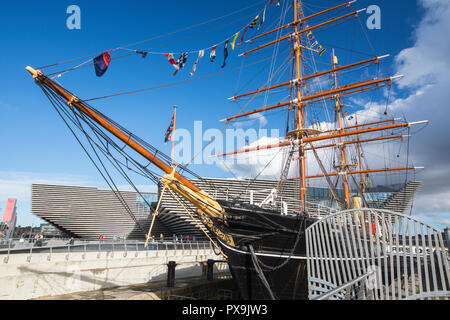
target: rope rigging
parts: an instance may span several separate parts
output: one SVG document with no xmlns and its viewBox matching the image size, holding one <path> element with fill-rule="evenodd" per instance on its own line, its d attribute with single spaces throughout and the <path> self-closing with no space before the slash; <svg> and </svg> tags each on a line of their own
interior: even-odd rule
<svg viewBox="0 0 450 320">
<path fill-rule="evenodd" d="M 44 83 L 38 83 L 48 98 L 59 115 L 75 137 L 89 158 L 121 203 L 130 217 L 135 221 L 137 226 L 146 234 L 123 197 L 109 170 L 108 166 L 112 166 L 119 174 L 141 197 L 147 206 L 152 207 L 142 195 L 128 174 L 130 171 L 145 178 L 149 179 L 158 185 L 162 176 L 151 171 L 148 167 L 151 162 L 145 164 L 135 160 L 132 154 L 127 149 L 129 140 L 132 139 L 149 151 L 154 158 L 158 157 L 167 165 L 172 165 L 172 159 L 151 145 L 94 108 L 86 103 L 90 101 L 102 99 L 123 95 L 126 95 L 186 83 L 219 75 L 237 70 L 240 70 L 238 80 L 235 89 L 237 92 L 241 79 L 242 69 L 270 60 L 268 78 L 265 85 L 270 84 L 277 74 L 280 79 L 288 69 L 289 65 L 284 63 L 292 58 L 295 50 L 291 51 L 286 60 L 276 70 L 276 58 L 285 52 L 280 52 L 281 43 L 277 42 L 274 47 L 271 56 L 262 60 L 245 65 L 242 59 L 241 66 L 228 70 L 195 78 L 184 80 L 162 85 L 130 91 L 121 92 L 113 94 L 81 100 L 80 101 L 89 107 L 114 126 L 123 132 L 128 136 L 128 141 L 121 138 L 124 144 L 122 145 L 108 135 L 105 130 L 92 119 L 85 115 L 79 110 L 71 105 L 71 101 L 66 106 L 66 101 L 60 97 L 48 86 Z M 303 130 L 303 119 L 307 123 L 309 118 L 309 125 L 319 127 L 320 121 L 329 118 L 328 109 L 324 99 L 317 100 L 317 97 L 311 97 L 312 102 L 307 102 L 313 108 L 312 112 L 308 113 L 306 108 L 300 112 L 297 118 L 290 116 L 290 111 L 287 112 L 286 128 L 289 129 L 289 120 L 298 123 L 302 120 L 301 126 Z M 209 184 L 212 190 L 224 189 L 211 184 L 208 180 L 203 179 L 188 168 L 189 164 L 235 119 L 231 119 L 231 121 L 227 121 L 223 129 L 206 144 L 199 153 L 194 156 L 185 166 L 178 163 L 174 163 L 174 169 L 178 173 L 186 173 Z M 317 70 L 316 62 L 311 51 L 311 61 L 306 60 L 305 47 L 300 47 L 300 59 L 297 55 L 297 65 L 300 75 L 296 76 L 301 80 L 302 75 L 310 73 L 311 70 Z M 137 53 L 139 51 L 127 48 L 155 39 L 163 37 L 199 26 L 215 20 L 212 20 L 163 35 L 155 37 L 131 44 L 115 48 L 107 51 L 124 50 L 135 51 L 133 53 L 113 58 L 115 59 Z M 284 168 L 280 176 L 280 182 L 277 188 L 282 191 L 283 183 L 288 177 L 290 165 L 293 158 L 294 146 L 287 153 L 288 158 L 283 161 Z M 314 87 L 321 87 L 328 80 L 321 78 L 313 80 L 309 83 L 298 85 L 298 90 L 302 96 L 302 90 L 306 93 L 313 92 Z M 286 152 L 281 147 L 273 158 L 260 170 L 254 178 L 248 181 L 247 190 L 272 162 L 280 152 Z M 289 8 L 284 1 L 278 25 L 283 24 Z M 40 68 L 45 68 L 63 64 L 91 56 L 86 56 L 42 67 Z M 83 67 L 86 67 L 89 60 L 73 68 L 59 71 L 63 73 Z M 240 110 L 237 115 L 241 113 L 260 92 L 256 92 Z M 338 111 L 344 119 L 344 123 L 348 123 L 342 109 L 336 110 L 334 122 L 337 121 Z M 309 38 L 303 38 L 297 39 L 296 44 L 308 45 Z M 267 102 L 269 98 L 269 90 L 264 93 L 263 100 L 263 105 L 267 107 Z M 295 92 L 291 84 L 286 91 L 289 91 L 289 98 L 294 97 Z M 323 114 L 321 119 L 319 112 L 314 108 L 319 102 L 323 110 Z M 83 134 L 87 144 L 75 133 L 75 127 Z M 330 155 L 334 159 L 340 160 L 334 148 Z M 233 197 L 232 201 L 239 201 L 243 194 L 239 194 Z M 386 103 L 385 114 L 387 113 L 387 109 L 390 96 L 390 86 Z M 318 160 L 324 175 L 328 177 L 322 163 Z M 342 72 L 346 73 L 359 70 L 366 67 L 362 66 L 357 69 L 349 70 Z M 186 200 L 182 199 L 179 195 L 175 198 L 185 204 Z M 306 184 L 299 185 L 299 189 L 306 190 Z M 331 179 L 326 181 L 332 190 L 333 189 Z M 340 22 L 332 24 L 333 27 L 350 19 L 346 19 Z M 352 175 L 351 177 L 357 189 L 358 184 Z M 311 146 L 317 160 L 319 159 L 313 146 Z M 205 201 L 199 200 L 205 206 L 211 206 Z M 294 70 L 294 66 L 292 66 L 291 73 L 291 78 L 293 78 Z M 251 79 L 241 87 L 245 87 L 254 79 Z M 377 84 L 376 89 L 383 87 L 383 84 Z M 279 37 L 282 33 L 280 29 L 276 35 Z M 303 179 L 306 175 L 306 171 L 301 173 Z M 58 72 L 47 74 L 47 76 L 58 74 Z M 146 51 L 143 52 L 150 53 L 161 54 L 161 53 Z M 372 46 L 365 32 L 364 33 L 371 47 Z M 280 90 L 270 92 L 273 93 L 284 92 Z M 301 104 L 301 99 L 299 95 L 297 102 Z M 339 176 L 336 176 L 336 186 L 339 180 Z M 302 199 L 304 204 L 307 200 L 306 196 Z M 254 259 L 255 265 L 259 266 L 258 261 Z M 233 42 L 233 46 L 238 34 L 237 32 Z M 358 191 L 364 197 L 363 192 L 358 189 Z M 209 29 L 203 32 L 208 32 L 215 29 Z M 408 166 L 409 157 L 407 157 L 406 161 Z M 239 13 L 247 8 L 238 10 Z M 305 161 L 306 153 L 304 158 L 299 161 Z M 337 81 L 333 88 L 337 88 Z M 349 97 L 357 93 L 350 93 Z M 341 159 L 342 164 L 347 161 Z M 164 170 L 167 174 L 165 167 L 161 166 Z M 357 161 L 355 156 L 353 163 Z M 174 184 L 180 184 L 176 180 Z M 409 150 L 409 139 L 408 141 L 408 152 Z M 188 37 L 195 37 L 197 34 Z M 385 158 L 385 168 L 387 164 Z M 290 110 L 293 107 L 289 105 Z M 305 164 L 301 162 L 302 167 Z M 300 62 L 302 66 L 298 66 Z M 276 227 L 272 225 L 269 227 Z"/>
</svg>

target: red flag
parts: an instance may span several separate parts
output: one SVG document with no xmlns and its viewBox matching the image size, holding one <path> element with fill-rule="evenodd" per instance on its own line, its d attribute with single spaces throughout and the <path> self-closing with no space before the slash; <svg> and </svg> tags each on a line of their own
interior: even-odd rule
<svg viewBox="0 0 450 320">
<path fill-rule="evenodd" d="M 175 69 L 175 71 L 173 75 L 177 75 L 175 74 L 177 73 L 179 69 L 179 65 L 178 64 L 175 60 L 172 53 L 164 53 L 162 54 L 166 56 L 168 60 L 172 65 Z"/>
<path fill-rule="evenodd" d="M 217 45 L 216 45 L 212 47 L 211 50 L 210 57 L 210 61 L 213 62 L 216 56 L 215 50 L 216 52 Z"/>
<path fill-rule="evenodd" d="M 238 48 L 239 46 L 243 41 L 244 37 L 244 36 L 247 30 L 248 26 L 249 25 L 247 25 L 241 37 L 240 41 L 237 46 Z"/>
</svg>

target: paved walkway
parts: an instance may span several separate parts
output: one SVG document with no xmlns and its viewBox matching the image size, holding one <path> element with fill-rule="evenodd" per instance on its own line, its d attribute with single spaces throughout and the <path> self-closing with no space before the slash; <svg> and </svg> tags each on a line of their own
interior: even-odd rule
<svg viewBox="0 0 450 320">
<path fill-rule="evenodd" d="M 206 294 L 207 290 L 214 294 L 220 288 L 230 287 L 230 275 L 225 275 L 209 282 L 205 277 L 194 277 L 175 280 L 175 285 L 172 289 L 166 286 L 166 281 L 161 281 L 142 284 L 93 291 L 83 292 L 54 296 L 41 297 L 34 300 L 156 300 L 175 299 L 183 297 L 191 297 L 195 293 L 201 293 Z M 200 294 L 200 298 L 203 296 Z"/>
</svg>

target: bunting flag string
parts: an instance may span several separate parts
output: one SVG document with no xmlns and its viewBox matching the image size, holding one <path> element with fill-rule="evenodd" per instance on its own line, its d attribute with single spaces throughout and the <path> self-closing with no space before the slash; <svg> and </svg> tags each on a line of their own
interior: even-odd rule
<svg viewBox="0 0 450 320">
<path fill-rule="evenodd" d="M 310 49 L 319 53 L 319 57 L 320 56 L 325 52 L 325 50 L 318 42 L 313 35 L 311 30 L 309 30 L 309 31 L 306 35 L 309 41 L 315 41 L 311 44 L 310 45 Z M 307 26 L 306 24 L 306 28 L 309 28 L 308 24 Z M 317 47 L 317 48 L 314 47 L 318 46 Z"/>
<path fill-rule="evenodd" d="M 223 68 L 226 66 L 226 60 L 228 56 L 228 48 L 227 50 L 229 40 L 228 38 L 225 42 L 224 47 L 224 58 L 223 65 L 220 67 Z"/>
<path fill-rule="evenodd" d="M 232 39 L 229 38 L 223 42 L 224 44 L 224 59 L 221 68 L 224 68 L 229 54 L 228 49 L 228 43 L 232 44 L 230 49 L 234 50 L 240 46 L 244 41 L 244 37 L 248 29 L 249 28 L 259 30 L 265 21 L 266 17 L 266 12 L 268 4 L 266 4 L 260 13 L 255 16 L 245 27 L 234 34 Z M 105 73 L 108 68 L 111 61 L 109 50 L 94 58 L 94 65 L 96 74 L 99 78 Z M 185 66 L 189 52 L 182 52 L 177 60 L 175 60 L 174 53 L 162 53 L 173 67 L 175 70 L 173 74 L 175 76 L 179 70 Z M 190 77 L 195 74 L 199 60 L 204 56 L 206 50 L 210 49 L 210 53 L 209 57 L 211 62 L 214 62 L 216 55 L 217 44 L 206 49 L 198 50 L 198 56 L 193 65 L 192 71 L 190 73 Z M 133 52 L 140 55 L 143 59 L 147 57 L 148 54 L 161 54 L 161 52 L 151 52 L 148 50 L 137 50 L 122 48 Z M 318 46 L 320 56 L 325 50 L 324 48 L 321 52 L 322 47 Z M 314 48 L 318 43 L 317 41 L 313 45 Z M 270 5 L 273 4 L 273 0 L 270 0 Z M 311 36 L 311 32 L 309 32 L 307 37 Z M 238 36 L 241 40 L 237 43 Z M 193 53 L 197 51 L 189 51 Z M 279 4 L 279 0 L 277 4 Z"/>
<path fill-rule="evenodd" d="M 193 69 L 191 73 L 190 72 L 190 76 L 193 76 L 196 70 L 196 67 L 199 60 L 200 59 L 204 56 L 204 50 L 200 50 L 199 53 L 198 57 L 193 66 Z"/>
</svg>

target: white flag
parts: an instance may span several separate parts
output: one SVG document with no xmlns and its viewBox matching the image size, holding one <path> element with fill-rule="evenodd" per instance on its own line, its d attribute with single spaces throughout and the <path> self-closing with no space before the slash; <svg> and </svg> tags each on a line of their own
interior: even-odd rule
<svg viewBox="0 0 450 320">
<path fill-rule="evenodd" d="M 201 58 L 204 56 L 204 50 L 200 50 L 199 53 L 198 57 L 193 66 L 193 69 L 191 73 L 190 72 L 190 76 L 193 76 L 196 70 L 196 67 L 199 60 Z"/>
</svg>

